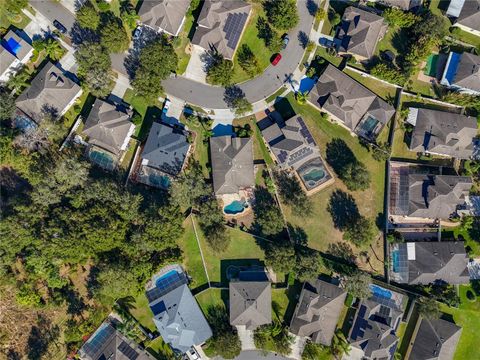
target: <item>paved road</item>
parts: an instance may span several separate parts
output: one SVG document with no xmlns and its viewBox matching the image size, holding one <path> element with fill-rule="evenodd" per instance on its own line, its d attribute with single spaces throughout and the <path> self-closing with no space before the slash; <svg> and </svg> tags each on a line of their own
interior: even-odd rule
<svg viewBox="0 0 480 360">
<path fill-rule="evenodd" d="M 256 78 L 241 84 L 239 87 L 244 91 L 249 102 L 254 103 L 267 97 L 279 89 L 288 76 L 294 72 L 303 58 L 304 50 L 300 44 L 299 34 L 303 32 L 307 37 L 313 25 L 314 18 L 309 12 L 307 6 L 308 0 L 298 0 L 298 8 L 300 20 L 296 28 L 289 32 L 290 41 L 286 50 L 282 51 L 282 59 L 277 66 L 270 66 L 265 70 L 263 74 Z M 175 78 L 170 78 L 163 81 L 163 85 L 166 93 L 175 97 L 180 98 L 191 104 L 212 109 L 225 109 L 227 106 L 223 99 L 224 95 L 224 88 L 204 84 L 179 76 Z M 262 56 L 262 54 L 257 54 L 257 56 Z"/>
<path fill-rule="evenodd" d="M 254 350 L 249 350 L 245 351 L 242 351 L 239 356 L 238 356 L 233 360 L 291 360 L 291 358 L 288 358 L 278 354 L 269 352 L 270 353 L 265 354 L 260 351 Z M 212 359 L 219 360 L 224 359 L 220 357 L 216 357 Z"/>
</svg>

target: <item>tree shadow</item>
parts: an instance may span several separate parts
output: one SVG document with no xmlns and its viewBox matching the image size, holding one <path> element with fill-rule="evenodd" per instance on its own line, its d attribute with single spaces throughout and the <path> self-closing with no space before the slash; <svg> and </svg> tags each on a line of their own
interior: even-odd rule
<svg viewBox="0 0 480 360">
<path fill-rule="evenodd" d="M 342 231 L 346 229 L 350 224 L 356 221 L 360 218 L 360 214 L 357 206 L 355 200 L 352 195 L 341 190 L 336 190 L 331 195 L 327 209 L 331 215 L 335 228 L 336 228 Z"/>
<path fill-rule="evenodd" d="M 87 306 L 78 292 L 72 287 L 68 286 L 62 290 L 62 294 L 66 302 L 67 306 L 67 313 L 74 316 L 81 315 L 84 310 L 87 309 Z"/>
<path fill-rule="evenodd" d="M 42 358 L 48 352 L 48 348 L 51 342 L 57 340 L 60 334 L 60 328 L 56 325 L 52 325 L 51 321 L 39 314 L 36 325 L 32 326 L 27 342 L 27 358 L 29 359 L 36 360 Z"/>
<path fill-rule="evenodd" d="M 348 146 L 341 138 L 335 138 L 327 144 L 326 153 L 326 159 L 327 161 L 337 174 L 341 174 L 347 165 L 357 162 L 357 160 L 354 154 Z"/>
<path fill-rule="evenodd" d="M 290 237 L 296 245 L 304 246 L 308 246 L 308 236 L 304 230 L 304 229 L 298 226 L 293 225 L 289 223 L 287 225 L 289 231 Z"/>
<path fill-rule="evenodd" d="M 305 32 L 301 31 L 299 31 L 298 35 L 298 39 L 303 49 L 305 49 L 306 48 L 309 41 L 309 37 Z"/>
<path fill-rule="evenodd" d="M 313 16 L 315 15 L 318 9 L 319 8 L 317 3 L 313 0 L 307 0 L 306 5 L 307 8 L 310 15 Z"/>
<path fill-rule="evenodd" d="M 81 27 L 79 23 L 75 22 L 72 27 L 70 33 L 70 37 L 73 45 L 77 45 L 78 46 L 84 43 L 97 43 L 101 40 L 98 32 L 94 31 L 94 30 Z"/>
<path fill-rule="evenodd" d="M 353 252 L 352 248 L 348 243 L 341 241 L 343 242 L 337 243 L 333 243 L 329 244 L 327 251 L 327 253 L 331 255 L 342 259 L 348 262 L 348 263 L 355 264 L 356 262 L 357 257 Z"/>
<path fill-rule="evenodd" d="M 288 119 L 294 116 L 295 112 L 292 106 L 287 98 L 282 98 L 274 104 L 274 109 L 280 114 L 283 119 Z"/>
</svg>

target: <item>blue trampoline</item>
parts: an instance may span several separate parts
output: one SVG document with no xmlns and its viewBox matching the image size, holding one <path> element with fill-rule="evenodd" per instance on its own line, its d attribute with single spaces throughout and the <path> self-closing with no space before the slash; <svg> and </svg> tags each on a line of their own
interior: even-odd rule
<svg viewBox="0 0 480 360">
<path fill-rule="evenodd" d="M 4 42 L 3 46 L 11 53 L 16 56 L 21 47 L 20 43 L 12 37 L 10 38 Z"/>
</svg>

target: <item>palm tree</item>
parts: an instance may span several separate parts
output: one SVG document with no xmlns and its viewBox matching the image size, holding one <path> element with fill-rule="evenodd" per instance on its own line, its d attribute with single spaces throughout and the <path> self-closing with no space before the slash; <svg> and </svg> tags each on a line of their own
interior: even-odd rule
<svg viewBox="0 0 480 360">
<path fill-rule="evenodd" d="M 304 105 L 306 103 L 308 94 L 307 94 L 306 90 L 305 92 L 298 91 L 296 94 L 296 99 L 299 104 Z"/>
<path fill-rule="evenodd" d="M 50 59 L 55 61 L 58 60 L 64 55 L 65 51 L 62 47 L 59 42 L 52 38 L 49 38 L 44 41 L 44 50 L 46 54 Z"/>
<path fill-rule="evenodd" d="M 331 349 L 331 351 L 335 358 L 337 359 L 341 358 L 344 353 L 348 355 L 350 351 L 350 345 L 345 337 L 344 333 L 339 329 L 337 329 L 332 340 Z"/>
<path fill-rule="evenodd" d="M 19 93 L 22 89 L 29 86 L 29 80 L 30 76 L 25 70 L 21 70 L 18 74 L 11 78 L 9 80 L 7 83 L 7 87 L 15 93 Z"/>
</svg>

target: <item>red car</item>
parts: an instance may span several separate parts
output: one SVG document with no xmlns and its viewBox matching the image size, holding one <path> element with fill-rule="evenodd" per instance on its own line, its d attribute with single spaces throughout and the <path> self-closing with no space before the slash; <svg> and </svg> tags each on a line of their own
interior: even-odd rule
<svg viewBox="0 0 480 360">
<path fill-rule="evenodd" d="M 276 66 L 278 64 L 282 57 L 281 54 L 277 54 L 273 60 L 272 63 L 273 66 Z"/>
</svg>

